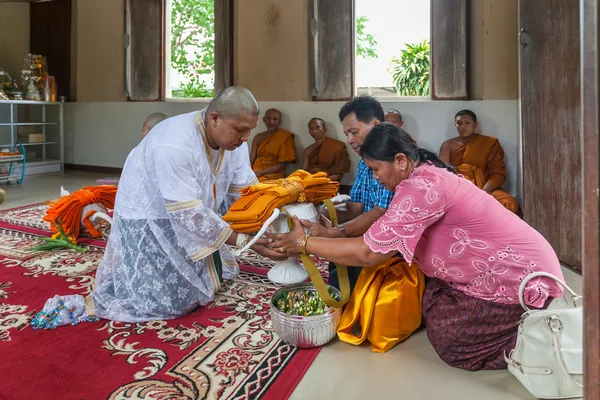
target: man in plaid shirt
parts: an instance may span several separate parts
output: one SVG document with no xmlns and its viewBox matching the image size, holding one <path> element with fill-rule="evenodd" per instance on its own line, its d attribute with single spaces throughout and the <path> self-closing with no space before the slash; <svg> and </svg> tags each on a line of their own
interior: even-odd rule
<svg viewBox="0 0 600 400">
<path fill-rule="evenodd" d="M 327 228 L 319 224 L 303 223 L 310 228 L 310 236 L 315 236 L 335 238 L 342 237 L 357 237 L 362 235 L 369 229 L 371 225 L 385 213 L 393 197 L 394 193 L 384 188 L 374 177 L 372 172 L 361 159 L 356 174 L 356 180 L 350 192 L 351 201 L 347 202 L 345 210 L 338 210 L 338 220 L 344 223 L 332 228 Z M 385 121 L 385 115 L 382 106 L 376 99 L 368 96 L 360 96 L 352 99 L 341 108 L 339 115 L 347 141 L 354 151 L 358 154 L 361 146 L 370 130 L 375 126 Z M 348 270 L 351 286 L 353 288 L 360 273 L 361 267 L 349 267 Z M 339 287 L 334 264 L 330 263 L 330 269 L 329 284 Z"/>
</svg>

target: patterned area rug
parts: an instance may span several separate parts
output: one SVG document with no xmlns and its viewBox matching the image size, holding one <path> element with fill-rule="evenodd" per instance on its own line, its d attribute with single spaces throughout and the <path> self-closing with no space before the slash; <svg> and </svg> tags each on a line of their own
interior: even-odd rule
<svg viewBox="0 0 600 400">
<path fill-rule="evenodd" d="M 50 252 L 28 250 L 41 243 L 39 235 L 49 236 L 48 226 L 40 220 L 47 206 L 35 205 L 0 212 L 0 349 L 2 353 L 0 396 L 2 400 L 42 399 L 285 399 L 290 395 L 318 353 L 319 349 L 301 350 L 283 344 L 273 331 L 268 313 L 270 295 L 277 289 L 265 276 L 272 262 L 250 252 L 240 259 L 242 272 L 236 280 L 226 282 L 213 303 L 175 320 L 131 324 L 106 321 L 59 328 L 52 331 L 35 331 L 28 324 L 46 300 L 56 294 L 89 294 L 92 288 L 96 268 L 103 254 L 104 240 L 86 240 L 86 254 L 68 251 Z M 318 259 L 320 268 L 326 276 L 326 265 Z"/>
</svg>

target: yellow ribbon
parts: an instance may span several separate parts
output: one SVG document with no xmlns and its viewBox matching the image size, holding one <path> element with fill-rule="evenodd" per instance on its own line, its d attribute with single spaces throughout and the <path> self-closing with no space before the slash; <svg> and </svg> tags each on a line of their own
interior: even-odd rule
<svg viewBox="0 0 600 400">
<path fill-rule="evenodd" d="M 374 352 L 385 352 L 401 341 L 405 339 L 421 325 L 422 298 L 425 285 L 425 278 L 419 267 L 415 264 L 409 266 L 402 258 L 394 257 L 374 267 L 363 268 L 349 302 L 344 310 L 340 325 L 337 331 L 339 339 L 349 344 L 358 345 L 368 339 Z M 360 321 L 361 331 L 359 336 L 352 334 L 352 328 Z"/>
<path fill-rule="evenodd" d="M 301 254 L 300 257 L 306 270 L 318 293 L 322 300 L 328 305 L 335 308 L 341 308 L 347 303 L 350 297 L 350 283 L 346 266 L 335 264 L 338 272 L 338 278 L 340 286 L 341 297 L 340 301 L 335 300 L 330 294 L 324 281 L 319 271 L 311 257 L 305 254 Z M 329 198 L 323 201 L 328 210 L 329 216 L 333 226 L 337 226 L 338 221 L 336 212 L 333 204 Z M 287 220 L 290 231 L 294 228 L 293 218 L 288 214 Z"/>
</svg>

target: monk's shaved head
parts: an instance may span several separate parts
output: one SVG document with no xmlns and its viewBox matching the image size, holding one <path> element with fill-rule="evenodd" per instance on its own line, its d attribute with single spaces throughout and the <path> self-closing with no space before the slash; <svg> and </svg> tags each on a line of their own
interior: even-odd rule
<svg viewBox="0 0 600 400">
<path fill-rule="evenodd" d="M 230 119 L 237 120 L 246 115 L 254 117 L 258 117 L 260 112 L 259 105 L 251 92 L 246 88 L 239 86 L 231 86 L 220 91 L 214 99 L 210 103 L 206 114 L 209 114 L 215 112 L 225 119 Z"/>
<path fill-rule="evenodd" d="M 149 115 L 144 122 L 144 125 L 150 130 L 159 123 L 168 118 L 168 115 L 164 113 L 157 112 Z"/>
<path fill-rule="evenodd" d="M 276 132 L 281 124 L 282 120 L 282 113 L 278 110 L 274 108 L 266 110 L 263 120 L 264 123 L 267 128 L 267 132 L 271 132 L 272 133 Z"/>
<path fill-rule="evenodd" d="M 314 118 L 312 118 L 309 122 L 309 126 L 310 124 L 310 123 L 314 121 L 318 121 L 324 129 L 325 127 L 326 129 L 326 124 L 324 120 L 320 118 L 316 117 Z"/>
<path fill-rule="evenodd" d="M 168 115 L 163 113 L 157 112 L 149 115 L 145 120 L 142 125 L 142 138 L 146 136 L 152 129 L 155 126 L 159 123 L 168 118 Z"/>
<path fill-rule="evenodd" d="M 281 120 L 282 114 L 279 110 L 274 108 L 269 108 L 271 109 L 266 110 L 265 115 L 266 115 L 270 113 L 277 113 L 279 116 L 279 120 L 280 118 Z"/>
</svg>

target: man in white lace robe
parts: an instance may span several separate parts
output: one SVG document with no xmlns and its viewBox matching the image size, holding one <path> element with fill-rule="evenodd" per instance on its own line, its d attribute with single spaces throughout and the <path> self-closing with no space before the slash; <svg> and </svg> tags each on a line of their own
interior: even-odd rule
<svg viewBox="0 0 600 400">
<path fill-rule="evenodd" d="M 239 244 L 238 236 L 218 215 L 218 210 L 226 210 L 238 197 L 241 188 L 258 182 L 250 166 L 247 142 L 251 129 L 257 126 L 259 111 L 257 102 L 248 90 L 240 87 L 231 87 L 221 91 L 206 109 L 168 119 L 157 125 L 150 133 L 129 155 L 122 174 L 116 199 L 113 223 L 105 254 L 97 271 L 95 290 L 92 294 L 95 314 L 101 318 L 129 322 L 174 318 L 187 314 L 199 305 L 204 305 L 212 300 L 223 279 L 232 279 L 238 274 L 239 268 L 232 253 L 226 245 Z M 271 250 L 262 239 L 253 249 L 264 256 L 281 259 L 281 255 Z"/>
</svg>

